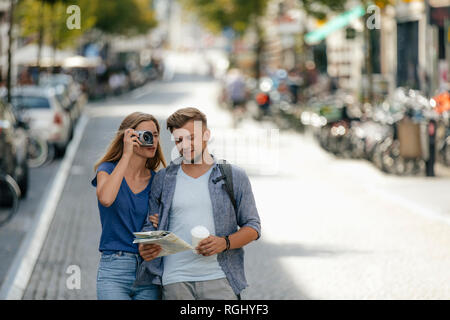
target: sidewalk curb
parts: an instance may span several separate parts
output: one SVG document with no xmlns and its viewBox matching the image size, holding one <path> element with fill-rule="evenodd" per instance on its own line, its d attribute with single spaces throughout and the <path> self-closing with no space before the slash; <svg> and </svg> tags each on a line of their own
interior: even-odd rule
<svg viewBox="0 0 450 320">
<path fill-rule="evenodd" d="M 66 153 L 56 174 L 52 182 L 51 188 L 46 193 L 46 197 L 41 203 L 39 207 L 39 213 L 35 216 L 32 229 L 27 233 L 10 267 L 0 290 L 0 300 L 18 300 L 22 299 L 45 240 L 63 190 L 74 159 L 89 119 L 85 111 L 80 118 L 75 130 L 73 140 L 69 143 Z"/>
</svg>

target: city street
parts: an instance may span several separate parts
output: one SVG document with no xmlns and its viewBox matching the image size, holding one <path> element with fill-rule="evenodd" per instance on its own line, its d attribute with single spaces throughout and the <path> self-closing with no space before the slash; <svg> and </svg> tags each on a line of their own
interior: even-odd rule
<svg viewBox="0 0 450 320">
<path fill-rule="evenodd" d="M 101 230 L 95 190 L 89 182 L 94 177 L 93 165 L 102 154 L 123 118 L 134 111 L 143 111 L 156 116 L 162 128 L 161 139 L 167 161 L 173 158 L 174 144 L 165 126 L 166 117 L 180 107 L 196 106 L 207 115 L 213 138 L 210 151 L 246 169 L 250 178 L 262 224 L 262 238 L 246 247 L 246 273 L 249 286 L 243 293 L 243 299 L 450 299 L 450 202 L 443 195 L 450 187 L 450 178 L 398 177 L 384 175 L 368 162 L 352 160 L 339 160 L 322 150 L 309 136 L 287 131 L 277 132 L 273 124 L 245 120 L 238 129 L 232 129 L 232 118 L 228 111 L 218 107 L 219 83 L 207 76 L 197 73 L 195 56 L 191 61 L 183 61 L 174 66 L 175 76 L 166 82 L 154 82 L 120 97 L 87 105 L 88 120 L 72 164 L 45 241 L 23 295 L 23 299 L 96 299 L 96 275 L 99 258 L 98 246 Z M 78 266 L 81 273 L 81 289 L 71 289 L 67 284 L 69 266 Z M 56 174 L 59 162 L 49 168 Z M 49 187 L 46 183 L 34 182 L 34 189 L 38 185 Z"/>
</svg>

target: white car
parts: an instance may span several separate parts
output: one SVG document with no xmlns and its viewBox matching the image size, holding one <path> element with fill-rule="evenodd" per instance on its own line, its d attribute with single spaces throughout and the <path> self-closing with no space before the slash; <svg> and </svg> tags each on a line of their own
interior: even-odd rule
<svg viewBox="0 0 450 320">
<path fill-rule="evenodd" d="M 68 100 L 69 104 L 70 105 L 66 106 L 71 115 L 72 121 L 74 123 L 76 123 L 81 114 L 86 103 L 86 95 L 82 92 L 80 84 L 75 81 L 72 76 L 65 74 L 51 74 L 49 75 L 41 75 L 39 82 L 39 86 L 50 87 L 55 88 L 58 98 Z"/>
<path fill-rule="evenodd" d="M 15 87 L 11 93 L 11 103 L 14 108 L 22 114 L 22 118 L 27 120 L 31 132 L 38 135 L 48 141 L 50 145 L 54 145 L 58 154 L 63 154 L 70 140 L 71 121 L 70 116 L 61 105 L 56 96 L 53 88 L 46 88 L 34 86 Z"/>
</svg>

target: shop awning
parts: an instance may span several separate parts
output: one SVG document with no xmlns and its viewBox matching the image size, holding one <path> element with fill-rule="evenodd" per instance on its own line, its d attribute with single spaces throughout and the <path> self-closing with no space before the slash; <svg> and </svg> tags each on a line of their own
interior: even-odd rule
<svg viewBox="0 0 450 320">
<path fill-rule="evenodd" d="M 74 55 L 74 51 L 58 50 L 54 51 L 51 47 L 44 45 L 41 49 L 41 57 L 40 66 L 45 67 L 55 65 L 61 65 L 64 59 Z M 37 61 L 38 53 L 38 45 L 34 44 L 30 44 L 18 49 L 14 52 L 13 63 L 19 65 L 26 65 L 30 66 L 32 65 L 36 65 Z"/>
<path fill-rule="evenodd" d="M 66 68 L 77 68 L 95 67 L 99 66 L 101 62 L 101 58 L 99 57 L 85 57 L 77 55 L 78 56 L 72 56 L 67 58 L 63 60 L 62 66 Z"/>
<path fill-rule="evenodd" d="M 320 28 L 306 34 L 305 39 L 306 44 L 312 44 L 317 43 L 326 38 L 330 34 L 335 31 L 347 26 L 354 20 L 359 18 L 365 14 L 364 6 L 360 5 L 350 10 L 345 12 L 326 23 Z"/>
</svg>

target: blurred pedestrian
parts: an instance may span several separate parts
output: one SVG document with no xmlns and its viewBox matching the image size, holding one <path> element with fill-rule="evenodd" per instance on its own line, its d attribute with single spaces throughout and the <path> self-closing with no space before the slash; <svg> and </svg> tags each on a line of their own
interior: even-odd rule
<svg viewBox="0 0 450 320">
<path fill-rule="evenodd" d="M 228 100 L 231 104 L 232 110 L 233 126 L 235 129 L 244 117 L 246 111 L 247 91 L 246 84 L 244 76 L 239 69 L 231 69 L 228 74 L 226 78 L 226 83 L 225 87 Z"/>
<path fill-rule="evenodd" d="M 245 107 L 246 97 L 246 85 L 244 77 L 241 72 L 237 69 L 231 69 L 228 74 L 226 78 L 226 88 L 228 97 L 232 105 L 233 109 L 241 108 Z"/>
<path fill-rule="evenodd" d="M 121 88 L 122 80 L 120 75 L 116 73 L 112 73 L 114 74 L 110 75 L 108 82 L 110 90 L 113 95 L 119 95 L 121 90 L 120 90 Z"/>
<path fill-rule="evenodd" d="M 288 74 L 287 85 L 288 83 L 289 88 L 292 98 L 292 102 L 293 104 L 297 104 L 298 100 L 299 92 L 300 87 L 302 83 L 302 80 L 299 74 L 298 72 L 297 74 L 297 69 L 291 69 Z"/>
<path fill-rule="evenodd" d="M 101 255 L 97 277 L 97 296 L 99 300 L 117 300 L 160 299 L 160 287 L 150 283 L 136 283 L 136 274 L 142 262 L 137 245 L 133 243 L 134 237 L 133 233 L 141 230 L 147 218 L 149 198 L 152 182 L 157 170 L 166 165 L 159 139 L 160 128 L 157 120 L 152 115 L 136 112 L 126 117 L 122 122 L 106 153 L 95 165 L 96 177 L 92 180 L 92 184 L 97 190 L 98 204 L 102 229 L 99 248 Z M 139 139 L 137 131 L 150 131 L 153 136 L 153 147 L 144 147 Z"/>
<path fill-rule="evenodd" d="M 30 73 L 28 69 L 23 69 L 20 73 L 18 81 L 19 85 L 31 85 L 33 84 L 33 80 Z"/>
<path fill-rule="evenodd" d="M 140 245 L 139 250 L 145 261 L 139 274 L 152 276 L 155 283 L 162 284 L 163 300 L 204 300 L 208 299 L 229 300 L 239 300 L 241 291 L 247 286 L 244 269 L 244 254 L 243 247 L 260 236 L 260 221 L 250 183 L 245 171 L 235 166 L 227 166 L 229 172 L 208 152 L 207 145 L 211 133 L 207 126 L 206 116 L 196 108 L 185 108 L 177 111 L 168 118 L 167 127 L 173 135 L 177 149 L 181 156 L 156 175 L 150 197 L 150 213 L 159 213 L 159 217 L 156 221 L 151 219 L 145 224 L 143 231 L 154 230 L 156 225 L 161 230 L 169 230 L 187 242 L 191 242 L 191 231 L 195 226 L 202 225 L 209 231 L 210 236 L 202 240 L 195 249 L 198 254 L 190 250 L 156 259 L 161 249 L 158 245 Z M 224 189 L 226 181 L 229 193 Z"/>
</svg>

